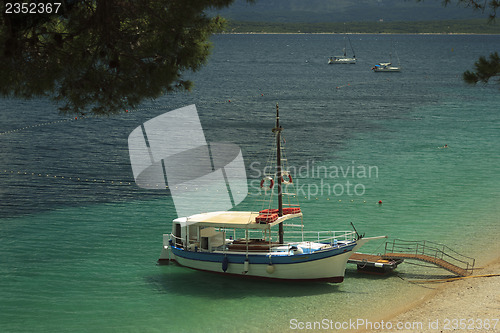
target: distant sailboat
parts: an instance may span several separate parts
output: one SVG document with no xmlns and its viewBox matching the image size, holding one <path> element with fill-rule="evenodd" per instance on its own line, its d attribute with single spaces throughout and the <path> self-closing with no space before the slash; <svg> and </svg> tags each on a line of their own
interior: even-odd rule
<svg viewBox="0 0 500 333">
<path fill-rule="evenodd" d="M 344 40 L 343 56 L 338 56 L 330 57 L 328 63 L 329 64 L 355 64 L 356 62 L 356 58 L 355 53 L 348 35 L 346 34 L 345 33 Z M 349 45 L 352 51 L 352 57 L 348 57 L 347 54 L 346 50 L 347 46 L 347 40 L 349 43 Z"/>
</svg>

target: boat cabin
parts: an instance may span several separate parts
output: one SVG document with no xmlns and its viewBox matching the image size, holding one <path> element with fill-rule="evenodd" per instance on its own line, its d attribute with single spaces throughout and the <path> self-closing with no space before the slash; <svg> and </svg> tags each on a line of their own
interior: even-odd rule
<svg viewBox="0 0 500 333">
<path fill-rule="evenodd" d="M 278 243 L 273 241 L 272 227 L 292 218 L 301 217 L 300 207 L 285 211 L 288 213 L 280 217 L 272 210 L 268 210 L 257 212 L 235 211 L 226 211 L 197 214 L 189 217 L 178 218 L 173 221 L 172 230 L 175 246 L 192 251 L 209 251 L 228 249 L 233 251 L 244 250 L 268 249 L 272 245 L 278 245 Z M 298 228 L 302 225 L 294 225 Z"/>
</svg>

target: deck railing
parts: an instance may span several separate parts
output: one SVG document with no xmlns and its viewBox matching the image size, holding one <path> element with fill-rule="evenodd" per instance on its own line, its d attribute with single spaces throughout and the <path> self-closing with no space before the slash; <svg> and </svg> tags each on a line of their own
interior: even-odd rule
<svg viewBox="0 0 500 333">
<path fill-rule="evenodd" d="M 332 244 L 339 241 L 346 241 L 355 239 L 356 233 L 353 231 L 287 231 L 285 235 L 285 239 L 290 242 L 299 242 L 304 241 L 315 242 L 319 243 Z"/>
<path fill-rule="evenodd" d="M 394 239 L 394 240 L 385 244 L 385 253 L 405 253 L 419 255 L 424 255 L 438 259 L 440 259 L 471 272 L 473 271 L 475 263 L 475 259 L 459 253 L 445 245 L 429 241 L 410 241 L 398 239 Z"/>
<path fill-rule="evenodd" d="M 227 237 L 232 240 L 238 240 L 246 239 L 247 231 L 250 244 L 254 240 L 265 240 L 261 245 L 269 244 L 269 249 L 285 245 L 291 247 L 295 244 L 301 242 L 320 243 L 334 245 L 340 245 L 345 241 L 350 241 L 355 239 L 356 235 L 354 231 L 298 231 L 291 230 L 286 232 L 285 236 L 286 244 L 278 244 L 276 241 L 278 237 L 277 233 L 267 234 L 265 232 L 254 230 L 250 230 L 246 231 L 241 229 L 221 228 L 217 230 L 224 232 Z M 181 238 L 171 234 L 163 234 L 163 242 L 166 246 L 171 240 L 174 245 L 182 247 L 186 246 L 190 248 L 197 242 L 192 239 Z M 202 251 L 198 244 L 197 248 Z"/>
<path fill-rule="evenodd" d="M 306 241 L 329 244 L 334 244 L 335 242 L 352 240 L 356 238 L 356 233 L 353 231 L 313 231 L 291 230 L 287 230 L 285 233 L 285 243 Z M 269 233 L 267 231 L 253 230 L 248 230 L 248 239 L 265 239 L 271 242 L 279 239 L 277 231 Z M 221 231 L 225 231 L 228 236 L 233 239 L 237 239 L 246 238 L 245 230 L 240 229 L 220 228 Z"/>
</svg>

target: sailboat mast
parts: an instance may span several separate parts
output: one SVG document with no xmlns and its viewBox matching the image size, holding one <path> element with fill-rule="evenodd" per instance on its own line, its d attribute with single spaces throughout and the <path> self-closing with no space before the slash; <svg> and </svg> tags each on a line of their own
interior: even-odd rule
<svg viewBox="0 0 500 333">
<path fill-rule="evenodd" d="M 354 49 L 353 48 L 352 44 L 350 40 L 349 36 L 347 36 L 349 43 L 350 46 L 353 54 L 353 58 L 356 58 Z"/>
<path fill-rule="evenodd" d="M 276 133 L 277 163 L 277 175 L 278 197 L 278 216 L 283 216 L 282 183 L 282 177 L 281 154 L 281 134 L 282 128 L 279 124 L 279 107 L 276 103 L 276 126 L 272 131 Z M 282 222 L 279 225 L 278 237 L 279 235 L 279 244 L 283 244 L 284 240 L 283 239 L 284 232 Z"/>
<path fill-rule="evenodd" d="M 346 31 L 345 22 L 344 25 L 344 50 L 343 48 L 344 52 L 344 57 L 347 57 L 346 49 L 347 49 L 346 35 Z"/>
</svg>

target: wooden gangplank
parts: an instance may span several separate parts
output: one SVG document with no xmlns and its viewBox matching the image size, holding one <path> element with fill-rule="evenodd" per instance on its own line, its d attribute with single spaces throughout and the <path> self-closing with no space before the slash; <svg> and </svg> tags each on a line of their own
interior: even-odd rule
<svg viewBox="0 0 500 333">
<path fill-rule="evenodd" d="M 471 272 L 467 270 L 457 266 L 442 259 L 437 258 L 423 254 L 407 253 L 386 253 L 381 256 L 384 260 L 407 259 L 412 259 L 426 262 L 434 264 L 447 270 L 455 274 L 463 277 L 471 274 Z"/>
</svg>

